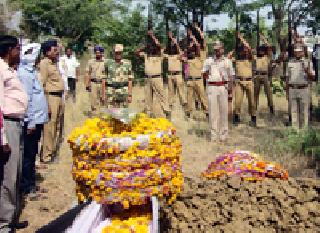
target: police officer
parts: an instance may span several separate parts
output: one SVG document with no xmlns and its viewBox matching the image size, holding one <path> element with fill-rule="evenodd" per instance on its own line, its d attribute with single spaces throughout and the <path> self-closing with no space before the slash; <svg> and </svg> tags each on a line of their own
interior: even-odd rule
<svg viewBox="0 0 320 233">
<path fill-rule="evenodd" d="M 106 59 L 105 64 L 106 74 L 106 78 L 102 80 L 102 94 L 103 102 L 107 101 L 106 102 L 108 107 L 127 108 L 129 103 L 131 103 L 132 99 L 132 80 L 133 82 L 132 66 L 130 61 L 122 58 L 123 48 L 123 44 L 116 44 L 114 47 L 114 59 Z"/>
<path fill-rule="evenodd" d="M 186 103 L 187 105 L 186 99 L 184 83 L 182 75 L 182 58 L 181 49 L 177 41 L 173 36 L 173 34 L 170 30 L 168 33 L 168 44 L 166 49 L 165 50 L 166 57 L 168 60 L 168 99 L 170 108 L 172 109 L 175 97 L 175 86 L 180 99 L 180 101 L 185 111 Z"/>
<path fill-rule="evenodd" d="M 225 141 L 228 134 L 228 89 L 231 89 L 234 73 L 231 60 L 224 57 L 223 53 L 224 51 L 222 42 L 217 41 L 214 45 L 214 58 L 209 58 L 205 61 L 203 69 L 204 77 L 207 81 L 207 90 L 209 106 L 209 120 L 211 132 L 211 141 L 218 141 L 216 140 Z"/>
<path fill-rule="evenodd" d="M 42 48 L 44 56 L 39 65 L 40 77 L 47 98 L 49 113 L 49 122 L 44 125 L 43 146 L 43 158 L 45 162 L 49 162 L 53 160 L 56 154 L 58 146 L 58 126 L 62 109 L 62 98 L 64 91 L 64 83 L 59 71 L 57 64 L 58 56 L 59 55 L 57 41 L 53 40 L 50 40 L 42 44 Z"/>
<path fill-rule="evenodd" d="M 145 53 L 142 48 L 136 51 L 137 56 L 144 58 L 145 66 L 145 74 L 146 78 L 145 89 L 145 96 L 146 108 L 145 110 L 147 114 L 151 114 L 151 113 L 157 117 L 162 117 L 164 116 L 170 119 L 171 117 L 171 111 L 169 107 L 167 93 L 164 89 L 163 81 L 162 76 L 162 63 L 163 59 L 160 42 L 158 40 L 154 35 L 151 29 L 148 32 L 148 37 L 147 44 L 144 49 Z"/>
<path fill-rule="evenodd" d="M 245 91 L 248 99 L 249 113 L 251 115 L 251 119 L 250 126 L 256 127 L 256 109 L 254 101 L 254 90 L 252 77 L 253 77 L 252 54 L 252 50 L 249 44 L 243 38 L 240 33 L 236 33 L 242 43 L 240 54 L 240 59 L 237 59 L 235 63 L 236 68 L 235 89 L 235 101 L 234 120 L 234 124 L 239 124 L 240 120 L 241 107 L 244 93 Z"/>
<path fill-rule="evenodd" d="M 187 117 L 190 117 L 192 112 L 194 111 L 195 99 L 201 103 L 206 114 L 208 113 L 208 102 L 207 98 L 205 94 L 205 90 L 203 81 L 202 76 L 203 61 L 200 55 L 201 45 L 193 34 L 193 26 L 188 26 L 187 30 L 188 42 L 187 53 L 189 70 L 189 74 L 187 78 L 187 109 L 186 113 Z"/>
<path fill-rule="evenodd" d="M 262 85 L 264 86 L 264 90 L 267 97 L 267 100 L 269 108 L 271 114 L 274 114 L 273 98 L 272 93 L 271 87 L 272 71 L 272 65 L 271 60 L 268 55 L 268 47 L 264 45 L 258 47 L 257 52 L 257 56 L 254 61 L 255 67 L 254 89 L 254 98 L 256 105 L 256 109 L 257 107 L 259 102 L 259 98 L 261 86 Z"/>
<path fill-rule="evenodd" d="M 105 65 L 103 56 L 104 52 L 104 48 L 98 45 L 94 47 L 95 59 L 90 59 L 87 65 L 85 77 L 86 81 L 86 88 L 90 93 L 91 109 L 92 111 L 96 111 L 100 109 L 102 97 L 101 93 L 102 91 L 102 81 L 105 77 Z"/>
<path fill-rule="evenodd" d="M 292 126 L 296 129 L 302 128 L 302 121 L 305 128 L 308 126 L 309 118 L 309 111 L 310 91 L 308 83 L 309 81 L 314 79 L 315 75 L 312 63 L 310 61 L 303 59 L 305 51 L 301 44 L 295 44 L 294 49 L 294 58 L 289 60 L 288 65 L 286 72 L 286 76 L 289 89 L 289 100 L 291 103 L 291 108 Z"/>
</svg>

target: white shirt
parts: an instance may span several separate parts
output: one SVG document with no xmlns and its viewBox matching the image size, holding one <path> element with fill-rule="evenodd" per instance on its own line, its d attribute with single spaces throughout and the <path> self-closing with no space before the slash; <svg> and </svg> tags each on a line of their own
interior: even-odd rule
<svg viewBox="0 0 320 233">
<path fill-rule="evenodd" d="M 232 81 L 231 80 L 232 76 L 234 76 L 235 72 L 233 68 L 231 60 L 227 58 L 223 57 L 220 59 L 209 57 L 209 58 L 205 60 L 202 72 L 205 73 L 205 72 L 209 72 L 209 77 L 207 81 L 212 82 Z"/>
<path fill-rule="evenodd" d="M 75 56 L 72 56 L 69 58 L 65 55 L 59 59 L 59 63 L 61 66 L 62 75 L 66 76 L 66 78 L 76 78 L 76 70 L 80 65 L 78 61 Z"/>
</svg>

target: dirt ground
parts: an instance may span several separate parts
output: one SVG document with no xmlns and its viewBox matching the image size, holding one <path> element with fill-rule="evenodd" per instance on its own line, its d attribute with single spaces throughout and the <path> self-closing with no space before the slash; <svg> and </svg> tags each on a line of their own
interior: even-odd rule
<svg viewBox="0 0 320 233">
<path fill-rule="evenodd" d="M 183 172 L 186 177 L 199 177 L 201 172 L 206 169 L 209 163 L 219 154 L 230 150 L 241 149 L 259 152 L 261 141 L 267 135 L 271 135 L 270 132 L 285 129 L 284 122 L 286 118 L 287 104 L 286 98 L 274 96 L 276 114 L 273 118 L 268 114 L 266 99 L 262 93 L 260 100 L 260 105 L 258 111 L 258 128 L 252 128 L 248 126 L 249 118 L 247 111 L 247 100 L 244 99 L 242 123 L 237 127 L 230 126 L 229 138 L 227 142 L 223 144 L 212 143 L 207 141 L 206 136 L 208 133 L 208 124 L 203 116 L 200 114 L 196 119 L 187 121 L 185 120 L 178 100 L 176 100 L 173 112 L 172 120 L 182 141 L 183 147 Z M 79 82 L 77 88 L 77 100 L 75 104 L 68 100 L 65 109 L 65 137 L 61 147 L 57 161 L 45 170 L 40 170 L 38 176 L 40 186 L 50 191 L 37 201 L 26 201 L 25 206 L 22 212 L 21 220 L 28 220 L 30 224 L 28 228 L 18 231 L 20 233 L 30 233 L 53 220 L 77 204 L 74 188 L 75 186 L 71 174 L 72 156 L 66 141 L 68 135 L 74 127 L 81 125 L 88 116 L 90 105 L 88 93 L 84 91 L 84 86 L 82 82 Z M 135 87 L 133 91 L 133 99 L 132 108 L 139 111 L 143 109 L 144 101 L 144 92 L 142 87 Z M 299 160 L 287 159 L 291 156 L 276 157 L 269 153 L 266 157 L 279 162 L 285 167 L 290 169 L 306 160 L 302 158 Z M 306 171 L 306 176 L 311 176 L 314 174 Z"/>
</svg>

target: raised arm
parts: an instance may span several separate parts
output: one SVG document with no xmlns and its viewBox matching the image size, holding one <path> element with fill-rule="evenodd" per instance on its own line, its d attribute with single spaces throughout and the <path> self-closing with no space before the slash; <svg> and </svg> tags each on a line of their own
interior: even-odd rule
<svg viewBox="0 0 320 233">
<path fill-rule="evenodd" d="M 237 32 L 237 35 L 240 40 L 241 41 L 243 45 L 247 47 L 252 54 L 252 49 L 248 42 L 246 41 L 240 33 L 241 32 Z"/>
<path fill-rule="evenodd" d="M 259 34 L 261 39 L 262 39 L 263 43 L 267 45 L 269 47 L 271 47 L 271 45 L 268 41 L 266 37 L 260 32 Z"/>
</svg>

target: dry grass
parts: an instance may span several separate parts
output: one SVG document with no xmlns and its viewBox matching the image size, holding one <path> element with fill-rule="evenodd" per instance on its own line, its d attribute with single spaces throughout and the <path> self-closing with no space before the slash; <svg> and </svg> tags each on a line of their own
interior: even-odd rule
<svg viewBox="0 0 320 233">
<path fill-rule="evenodd" d="M 272 139 L 277 131 L 284 129 L 283 123 L 287 109 L 287 102 L 285 97 L 278 97 L 274 96 L 274 100 L 276 107 L 276 113 L 275 117 L 270 117 L 267 109 L 266 99 L 263 94 L 261 97 L 258 118 L 258 128 L 252 128 L 248 126 L 249 117 L 247 113 L 247 102 L 244 98 L 243 119 L 244 123 L 236 127 L 231 126 L 229 140 L 224 144 L 216 144 L 206 141 L 206 135 L 208 132 L 208 126 L 207 122 L 199 120 L 192 120 L 188 122 L 184 120 L 183 114 L 178 102 L 176 102 L 172 118 L 172 122 L 176 125 L 178 133 L 181 138 L 183 145 L 183 171 L 186 177 L 198 177 L 200 174 L 217 155 L 230 150 L 239 149 L 268 152 L 265 156 L 282 163 L 285 167 L 289 168 L 300 167 L 302 159 L 293 161 L 292 155 L 275 156 L 277 152 L 272 150 Z M 74 189 L 74 185 L 71 174 L 72 156 L 65 139 L 61 148 L 58 161 L 50 166 L 48 170 L 40 173 L 43 179 L 40 185 L 50 190 L 46 198 L 31 202 L 27 202 L 22 214 L 22 220 L 29 220 L 30 226 L 26 229 L 18 231 L 21 232 L 32 232 L 56 218 L 67 210 L 76 203 Z M 85 92 L 83 83 L 79 81 L 77 89 L 78 93 L 76 105 L 71 102 L 67 102 L 65 112 L 65 135 L 67 136 L 73 128 L 82 124 L 87 117 L 87 113 L 90 107 L 89 98 L 88 93 Z M 144 101 L 143 87 L 135 87 L 133 93 L 134 100 L 131 107 L 139 111 L 143 109 Z"/>
</svg>

